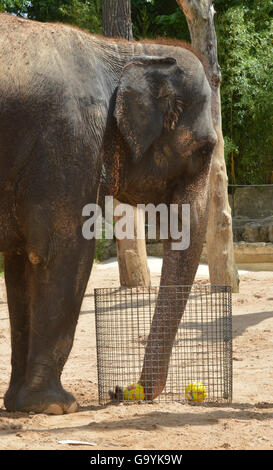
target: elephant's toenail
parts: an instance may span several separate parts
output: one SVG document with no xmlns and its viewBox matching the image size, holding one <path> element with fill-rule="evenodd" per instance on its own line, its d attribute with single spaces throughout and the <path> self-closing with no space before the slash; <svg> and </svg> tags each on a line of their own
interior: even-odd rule
<svg viewBox="0 0 273 470">
<path fill-rule="evenodd" d="M 74 413 L 78 411 L 78 406 L 77 402 L 73 402 L 66 410 L 65 412 L 68 414 L 70 413 Z"/>
<path fill-rule="evenodd" d="M 62 415 L 63 413 L 63 409 L 60 405 L 56 404 L 51 404 L 45 409 L 44 413 L 47 414 L 58 415 Z"/>
</svg>

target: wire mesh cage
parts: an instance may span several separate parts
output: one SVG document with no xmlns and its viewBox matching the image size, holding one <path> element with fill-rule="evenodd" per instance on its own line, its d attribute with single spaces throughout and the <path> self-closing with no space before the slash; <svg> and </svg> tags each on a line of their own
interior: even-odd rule
<svg viewBox="0 0 273 470">
<path fill-rule="evenodd" d="M 168 365 L 168 374 L 165 387 L 155 401 L 176 402 L 184 402 L 188 400 L 210 403 L 232 402 L 232 322 L 231 287 L 225 286 L 195 284 L 191 286 L 112 288 L 95 289 L 95 304 L 99 403 L 104 404 L 110 401 L 114 390 L 124 391 L 129 385 L 138 383 L 142 370 L 146 350 L 149 346 L 155 350 L 153 369 L 159 373 L 155 373 L 155 377 L 159 377 L 162 360 L 159 355 L 171 346 L 171 355 Z M 127 401 L 128 394 L 119 393 L 118 401 Z M 161 346 L 159 347 L 157 332 L 161 330 Z M 201 398 L 197 397 L 196 388 L 202 390 Z M 157 338 L 157 345 L 152 343 L 152 337 Z M 145 400 L 149 400 L 145 394 Z"/>
</svg>

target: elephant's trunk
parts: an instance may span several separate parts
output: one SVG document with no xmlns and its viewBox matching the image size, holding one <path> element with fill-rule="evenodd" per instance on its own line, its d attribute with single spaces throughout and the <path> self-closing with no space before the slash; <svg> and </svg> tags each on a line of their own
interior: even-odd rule
<svg viewBox="0 0 273 470">
<path fill-rule="evenodd" d="M 140 382 L 144 387 L 146 399 L 150 400 L 156 398 L 164 388 L 168 373 L 168 368 L 173 345 L 180 321 L 184 312 L 198 266 L 205 237 L 207 222 L 208 186 L 208 180 L 209 164 L 194 184 L 180 189 L 175 196 L 175 203 L 178 199 L 185 204 L 190 204 L 190 230 L 191 234 L 189 247 L 182 251 L 175 251 L 172 244 L 174 240 L 170 238 L 164 242 L 164 254 L 160 287 L 154 315 L 146 348 Z M 190 286 L 179 289 L 175 286 Z"/>
</svg>

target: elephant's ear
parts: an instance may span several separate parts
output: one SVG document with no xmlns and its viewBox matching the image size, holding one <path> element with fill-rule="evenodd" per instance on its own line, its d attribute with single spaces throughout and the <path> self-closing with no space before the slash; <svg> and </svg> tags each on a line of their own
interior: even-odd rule
<svg viewBox="0 0 273 470">
<path fill-rule="evenodd" d="M 164 58 L 148 56 L 146 57 L 135 58 L 124 67 L 117 90 L 116 104 L 114 114 L 117 120 L 118 128 L 129 145 L 135 162 L 139 161 L 145 152 L 160 135 L 164 127 L 166 118 L 164 108 L 169 107 L 162 104 L 161 93 L 162 82 L 168 77 L 169 68 L 176 66 L 176 59 L 169 57 Z"/>
</svg>

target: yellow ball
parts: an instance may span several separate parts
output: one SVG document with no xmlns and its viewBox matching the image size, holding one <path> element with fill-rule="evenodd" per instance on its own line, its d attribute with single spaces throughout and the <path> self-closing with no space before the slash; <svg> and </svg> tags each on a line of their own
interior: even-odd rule
<svg viewBox="0 0 273 470">
<path fill-rule="evenodd" d="M 143 400 L 145 399 L 145 395 L 143 386 L 138 383 L 135 383 L 130 385 L 124 389 L 124 400 L 133 401 L 138 401 Z"/>
<path fill-rule="evenodd" d="M 200 382 L 192 382 L 194 383 L 190 383 L 186 388 L 186 396 L 189 401 L 202 402 L 206 398 L 206 394 L 207 395 L 205 386 Z"/>
</svg>

